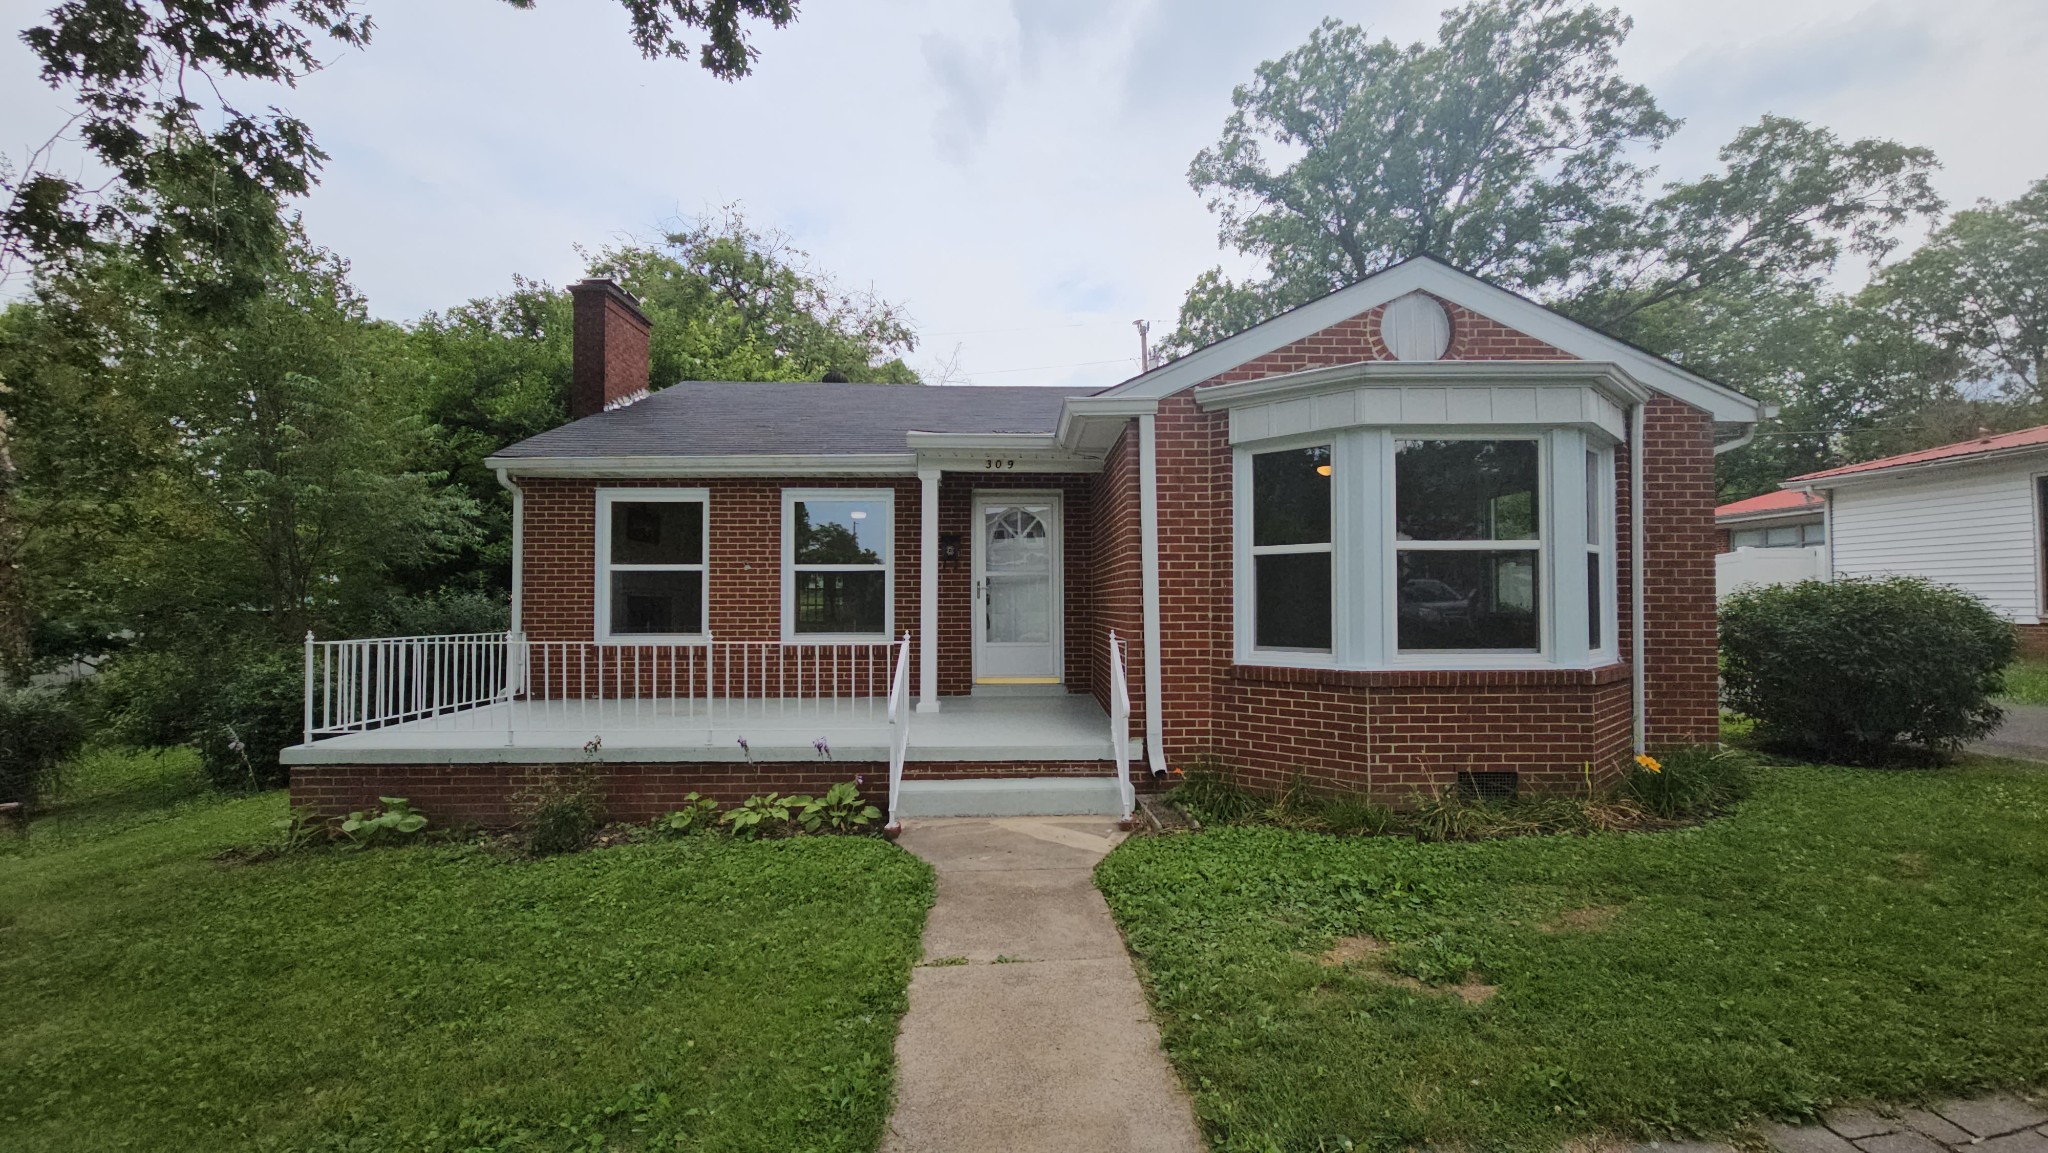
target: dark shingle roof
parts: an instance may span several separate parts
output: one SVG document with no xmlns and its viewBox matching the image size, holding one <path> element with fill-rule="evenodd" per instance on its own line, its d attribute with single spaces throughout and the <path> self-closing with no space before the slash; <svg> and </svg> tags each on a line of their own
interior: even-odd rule
<svg viewBox="0 0 2048 1153">
<path fill-rule="evenodd" d="M 1031 387 L 935 387 L 893 384 L 782 382 L 680 382 L 626 407 L 579 420 L 519 442 L 495 454 L 502 458 L 823 454 L 886 454 L 906 452 L 907 431 L 966 433 L 1049 433 L 1054 431 L 1064 399 L 1097 391 Z"/>
</svg>

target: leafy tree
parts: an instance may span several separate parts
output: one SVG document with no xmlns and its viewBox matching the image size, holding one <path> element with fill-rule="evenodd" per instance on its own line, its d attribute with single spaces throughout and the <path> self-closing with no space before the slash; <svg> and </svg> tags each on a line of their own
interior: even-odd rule
<svg viewBox="0 0 2048 1153">
<path fill-rule="evenodd" d="M 237 270 L 248 243 L 273 244 L 271 216 L 240 211 L 254 201 L 281 201 L 309 191 L 325 158 L 307 124 L 275 106 L 260 111 L 242 107 L 222 91 L 246 81 L 290 87 L 320 68 L 323 45 L 363 48 L 372 37 L 373 20 L 358 0 L 61 0 L 20 37 L 38 59 L 47 85 L 76 94 L 78 134 L 90 155 L 111 174 L 113 196 L 101 196 L 54 168 L 48 144 L 12 166 L 0 165 L 0 264 L 76 257 L 116 239 L 162 267 L 184 254 L 210 252 Z M 745 21 L 759 18 L 780 29 L 794 20 L 797 0 L 619 0 L 630 18 L 632 41 L 646 58 L 690 57 L 689 32 L 703 33 L 695 54 L 704 70 L 733 81 L 747 74 L 757 53 L 746 37 Z M 215 177 L 222 210 L 193 214 L 152 211 L 151 189 L 196 172 Z M 245 295 L 259 286 L 245 278 L 225 288 Z M 505 0 L 516 8 L 532 8 L 536 0 Z"/>
<path fill-rule="evenodd" d="M 39 617 L 69 621 L 74 644 L 96 631 L 97 652 L 122 647 L 166 655 L 201 687 L 222 682 L 209 671 L 246 653 L 294 643 L 305 630 L 342 631 L 378 607 L 396 571 L 447 553 L 469 541 L 474 503 L 417 466 L 426 445 L 424 424 L 409 411 L 410 394 L 375 354 L 375 335 L 340 260 L 308 243 L 294 222 L 285 222 L 285 269 L 231 315 L 189 313 L 149 290 L 157 283 L 139 262 L 115 257 L 39 281 L 34 300 L 11 309 L 0 350 L 22 481 L 19 494 Z"/>
<path fill-rule="evenodd" d="M 1898 222 L 1940 206 L 1927 181 L 1932 154 L 1880 140 L 1844 142 L 1825 130 L 1773 116 L 1743 130 L 1722 152 L 1722 171 L 1648 192 L 1653 171 L 1630 157 L 1656 147 L 1677 127 L 1646 90 L 1617 76 L 1614 52 L 1631 26 L 1618 12 L 1556 0 L 1479 0 L 1447 13 L 1435 43 L 1402 47 L 1331 19 L 1301 47 L 1259 67 L 1251 84 L 1238 87 L 1220 142 L 1197 155 L 1188 176 L 1218 214 L 1220 243 L 1264 260 L 1265 276 L 1241 283 L 1211 269 L 1190 289 L 1167 347 L 1183 352 L 1365 276 L 1403 257 L 1425 253 L 1556 302 L 1593 323 L 1614 326 L 1644 311 L 1728 283 L 1767 278 L 1782 286 L 1811 282 L 1845 250 L 1881 254 Z"/>
<path fill-rule="evenodd" d="M 1914 253 L 1884 271 L 1877 285 L 1883 304 L 1921 335 L 1966 359 L 1975 378 L 1999 386 L 2011 400 L 2048 402 L 2048 178 L 2035 182 L 2022 196 L 2002 205 L 1983 200 L 1974 208 L 1958 211 Z"/>
</svg>

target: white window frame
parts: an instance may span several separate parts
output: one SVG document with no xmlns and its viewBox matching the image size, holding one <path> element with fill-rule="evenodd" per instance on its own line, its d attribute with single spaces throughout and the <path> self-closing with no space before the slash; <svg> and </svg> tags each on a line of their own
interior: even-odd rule
<svg viewBox="0 0 2048 1153">
<path fill-rule="evenodd" d="M 1463 426 L 1402 425 L 1354 427 L 1243 442 L 1233 445 L 1234 659 L 1246 665 L 1367 670 L 1470 670 L 1597 667 L 1618 661 L 1618 532 L 1615 486 L 1616 448 L 1607 435 L 1576 426 L 1539 425 Z M 1406 440 L 1535 440 L 1538 444 L 1538 526 L 1537 553 L 1539 649 L 1401 651 L 1398 647 L 1398 552 L 1414 547 L 1495 550 L 1502 542 L 1395 542 L 1395 442 Z M 1251 543 L 1252 455 L 1320 445 L 1332 447 L 1332 647 L 1329 652 L 1256 647 L 1255 573 Z M 1591 451 L 1602 459 L 1602 646 L 1589 649 L 1585 555 L 1591 550 L 1585 534 L 1585 454 Z"/>
<path fill-rule="evenodd" d="M 1587 441 L 1582 455 L 1594 458 L 1596 488 L 1585 503 L 1590 515 L 1598 519 L 1602 528 L 1598 543 L 1594 543 L 1590 531 L 1586 533 L 1586 552 L 1600 555 L 1599 571 L 1601 616 L 1601 644 L 1589 649 L 1589 659 L 1594 666 L 1619 661 L 1618 562 L 1618 507 L 1616 501 L 1616 452 L 1614 446 Z M 1582 635 L 1587 635 L 1591 622 L 1581 619 Z"/>
<path fill-rule="evenodd" d="M 703 488 L 612 487 L 596 489 L 594 636 L 600 643 L 704 643 L 709 639 L 710 563 L 710 524 L 709 489 Z M 612 633 L 610 576 L 614 571 L 695 571 L 701 574 L 700 632 L 694 633 Z M 610 561 L 613 505 L 619 503 L 662 503 L 697 503 L 702 506 L 701 526 L 704 535 L 699 564 L 615 564 Z"/>
<path fill-rule="evenodd" d="M 784 644 L 815 644 L 887 642 L 894 636 L 896 591 L 894 544 L 897 525 L 896 490 L 890 489 L 823 488 L 786 488 L 781 491 L 781 631 Z M 881 633 L 798 633 L 795 628 L 796 565 L 794 559 L 794 505 L 800 501 L 852 501 L 856 500 L 878 501 L 886 508 L 888 521 L 879 549 L 884 580 L 884 621 Z M 872 571 L 876 565 L 806 565 L 801 567 L 806 571 Z"/>
<path fill-rule="evenodd" d="M 1240 472 L 1246 480 L 1236 488 L 1234 521 L 1237 553 L 1247 559 L 1239 566 L 1237 619 L 1243 622 L 1241 652 L 1280 659 L 1274 662 L 1324 667 L 1335 665 L 1340 626 L 1339 611 L 1345 599 L 1342 594 L 1343 567 L 1337 546 L 1338 526 L 1342 519 L 1344 466 L 1340 461 L 1340 435 L 1322 433 L 1261 442 L 1238 455 Z M 1331 520 L 1327 545 L 1254 545 L 1254 511 L 1250 478 L 1253 455 L 1327 446 L 1332 470 Z M 1331 557 L 1331 646 L 1326 649 L 1259 647 L 1257 642 L 1256 556 L 1310 552 L 1325 552 Z"/>
<path fill-rule="evenodd" d="M 1423 432 L 1402 428 L 1387 431 L 1384 457 L 1385 490 L 1382 612 L 1386 626 L 1385 659 L 1389 666 L 1439 668 L 1448 660 L 1457 667 L 1468 667 L 1470 661 L 1547 664 L 1551 646 L 1551 620 L 1557 592 L 1551 558 L 1553 550 L 1551 527 L 1556 511 L 1550 504 L 1553 486 L 1546 482 L 1551 472 L 1551 444 L 1548 436 L 1517 432 L 1466 429 L 1453 432 Z M 1396 456 L 1401 441 L 1533 441 L 1537 448 L 1537 538 L 1533 541 L 1519 540 L 1400 541 L 1397 536 L 1398 502 Z M 1402 650 L 1399 646 L 1398 590 L 1400 554 L 1404 551 L 1482 552 L 1519 551 L 1535 553 L 1538 637 L 1534 650 Z"/>
</svg>

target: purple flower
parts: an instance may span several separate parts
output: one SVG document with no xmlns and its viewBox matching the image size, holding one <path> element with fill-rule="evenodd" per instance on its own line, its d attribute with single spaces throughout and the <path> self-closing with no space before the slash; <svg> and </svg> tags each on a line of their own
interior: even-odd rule
<svg viewBox="0 0 2048 1153">
<path fill-rule="evenodd" d="M 748 759 L 751 760 L 751 752 L 749 744 L 746 738 L 740 737 L 736 742 Z"/>
<path fill-rule="evenodd" d="M 814 747 L 823 758 L 831 760 L 831 753 L 826 738 L 820 737 L 813 741 Z"/>
</svg>

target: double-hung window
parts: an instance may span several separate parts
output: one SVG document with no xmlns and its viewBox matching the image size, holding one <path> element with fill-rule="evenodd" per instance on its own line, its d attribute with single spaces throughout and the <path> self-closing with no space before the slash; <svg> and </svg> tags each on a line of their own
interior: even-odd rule
<svg viewBox="0 0 2048 1153">
<path fill-rule="evenodd" d="M 892 627 L 893 491 L 887 490 L 817 489 L 783 492 L 783 629 L 786 640 L 887 640 Z"/>
<path fill-rule="evenodd" d="M 1534 439 L 1403 439 L 1395 442 L 1394 593 L 1397 606 L 1397 647 L 1400 652 L 1469 651 L 1534 653 L 1541 649 L 1542 537 L 1540 526 L 1540 442 Z"/>
<path fill-rule="evenodd" d="M 598 566 L 596 589 L 597 630 L 600 639 L 695 638 L 704 635 L 706 618 L 707 492 L 701 489 L 604 489 L 597 492 Z"/>
<path fill-rule="evenodd" d="M 1251 543 L 1255 644 L 1262 649 L 1328 652 L 1331 648 L 1333 559 L 1331 510 L 1332 454 L 1328 444 L 1254 454 L 1251 458 L 1254 475 L 1252 506 Z"/>
<path fill-rule="evenodd" d="M 1456 426 L 1357 426 L 1242 441 L 1236 446 L 1236 652 L 1244 663 L 1368 669 L 1456 669 L 1582 667 L 1616 660 L 1614 453 L 1610 432 L 1581 423 Z"/>
</svg>

